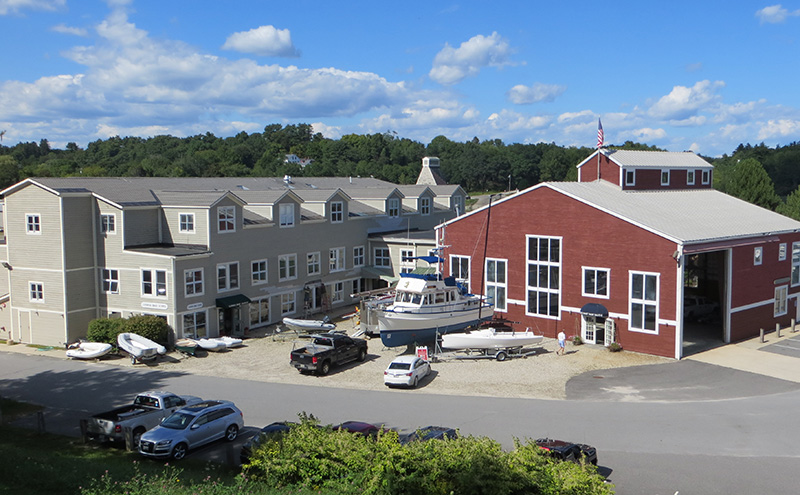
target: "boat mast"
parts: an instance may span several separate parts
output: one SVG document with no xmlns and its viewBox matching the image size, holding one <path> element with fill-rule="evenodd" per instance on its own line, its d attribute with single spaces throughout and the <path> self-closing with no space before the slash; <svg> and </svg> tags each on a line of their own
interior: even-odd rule
<svg viewBox="0 0 800 495">
<path fill-rule="evenodd" d="M 494 194 L 490 194 L 489 197 L 489 201 L 487 209 L 487 215 L 485 239 L 482 261 L 482 275 L 480 287 L 478 319 L 480 323 L 484 294 L 484 281 L 486 277 L 486 272 L 485 262 L 488 246 L 489 231 L 491 208 L 492 201 Z"/>
</svg>

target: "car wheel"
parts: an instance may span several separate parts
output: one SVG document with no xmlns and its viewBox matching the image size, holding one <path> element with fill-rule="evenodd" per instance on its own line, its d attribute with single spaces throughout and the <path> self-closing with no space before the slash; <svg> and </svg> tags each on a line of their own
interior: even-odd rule
<svg viewBox="0 0 800 495">
<path fill-rule="evenodd" d="M 238 430 L 239 432 L 238 426 L 234 424 L 231 424 L 226 430 L 225 439 L 228 441 L 232 441 L 236 439 L 238 435 Z"/>
<path fill-rule="evenodd" d="M 186 455 L 188 451 L 188 446 L 184 443 L 179 443 L 173 448 L 172 455 L 173 460 L 182 460 Z"/>
<path fill-rule="evenodd" d="M 324 361 L 321 365 L 319 369 L 319 375 L 320 375 L 324 376 L 328 374 L 330 370 L 330 362 L 328 361 Z"/>
<path fill-rule="evenodd" d="M 412 388 L 416 388 L 418 385 L 419 377 L 415 377 L 413 381 Z"/>
<path fill-rule="evenodd" d="M 135 445 L 137 449 L 140 443 L 141 438 L 145 431 L 145 429 L 140 427 L 135 429 L 132 434 L 132 439 L 133 445 Z"/>
<path fill-rule="evenodd" d="M 366 350 L 362 349 L 360 349 L 358 354 L 358 358 L 357 358 L 359 362 L 363 362 L 365 360 L 366 356 Z"/>
</svg>

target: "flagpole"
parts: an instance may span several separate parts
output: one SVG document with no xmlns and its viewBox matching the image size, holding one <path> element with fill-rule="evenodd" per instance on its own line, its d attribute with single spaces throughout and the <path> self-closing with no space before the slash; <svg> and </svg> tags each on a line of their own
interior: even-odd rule
<svg viewBox="0 0 800 495">
<path fill-rule="evenodd" d="M 600 159 L 601 149 L 604 143 L 604 133 L 601 122 L 600 118 L 598 118 L 597 146 L 597 181 L 599 181 L 601 177 L 601 168 Z"/>
</svg>

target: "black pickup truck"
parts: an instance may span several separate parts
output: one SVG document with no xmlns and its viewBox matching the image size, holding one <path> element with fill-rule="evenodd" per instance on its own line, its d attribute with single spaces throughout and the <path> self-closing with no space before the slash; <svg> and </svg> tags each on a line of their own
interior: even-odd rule
<svg viewBox="0 0 800 495">
<path fill-rule="evenodd" d="M 319 375 L 327 375 L 332 366 L 340 365 L 353 360 L 364 361 L 367 354 L 367 344 L 366 340 L 350 337 L 346 335 L 335 333 L 309 335 L 311 342 L 298 348 L 296 343 L 294 348 L 291 352 L 290 363 L 301 372 L 315 372 Z"/>
</svg>

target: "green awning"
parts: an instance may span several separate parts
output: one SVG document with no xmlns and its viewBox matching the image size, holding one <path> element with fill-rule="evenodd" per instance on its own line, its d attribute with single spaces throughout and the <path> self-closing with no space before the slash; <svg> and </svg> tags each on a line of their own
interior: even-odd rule
<svg viewBox="0 0 800 495">
<path fill-rule="evenodd" d="M 216 299 L 216 306 L 225 309 L 238 306 L 247 303 L 251 301 L 248 297 L 242 294 L 234 295 Z"/>
<path fill-rule="evenodd" d="M 400 277 L 395 277 L 390 269 L 386 269 L 370 266 L 366 266 L 362 268 L 361 274 L 367 278 L 373 278 L 383 280 L 391 284 L 392 283 L 398 281 Z"/>
</svg>

